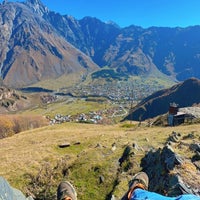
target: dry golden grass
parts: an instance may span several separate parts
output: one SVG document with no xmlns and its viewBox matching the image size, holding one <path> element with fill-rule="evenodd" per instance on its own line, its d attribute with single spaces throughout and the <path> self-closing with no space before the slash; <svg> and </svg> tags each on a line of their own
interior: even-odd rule
<svg viewBox="0 0 200 200">
<path fill-rule="evenodd" d="M 200 180 L 197 175 L 198 174 L 198 170 L 196 166 L 194 166 L 194 164 L 190 162 L 186 162 L 178 168 L 182 178 L 184 182 L 188 183 L 190 186 L 195 188 L 200 185 Z"/>
<path fill-rule="evenodd" d="M 109 164 L 110 161 L 115 162 L 115 160 L 121 156 L 125 146 L 129 144 L 131 145 L 135 142 L 146 151 L 150 147 L 156 147 L 154 148 L 162 147 L 169 135 L 174 131 L 182 133 L 184 135 L 193 132 L 200 136 L 200 130 L 199 132 L 200 125 L 196 125 L 173 127 L 164 127 L 166 128 L 154 127 L 150 128 L 144 127 L 137 127 L 137 125 L 133 128 L 126 128 L 122 127 L 122 124 L 103 126 L 105 125 L 76 124 L 78 123 L 64 123 L 66 124 L 45 127 L 20 133 L 11 137 L 0 140 L 0 152 L 1 158 L 0 171 L 0 175 L 6 178 L 14 186 L 18 188 L 23 188 L 25 185 L 24 174 L 29 173 L 36 173 L 41 166 L 43 162 L 47 161 L 53 163 L 57 162 L 62 157 L 65 155 L 69 155 L 68 163 L 72 163 L 76 160 L 78 160 L 80 166 L 87 167 L 89 162 L 91 166 L 101 165 L 105 165 L 105 170 Z M 58 145 L 65 142 L 73 144 L 80 141 L 81 145 L 73 145 L 69 148 L 63 149 L 58 148 Z M 112 155 L 102 158 L 102 155 L 106 155 L 111 152 L 112 144 L 116 143 L 117 148 Z M 97 147 L 96 149 L 97 144 L 101 144 L 103 148 L 100 153 Z M 71 175 L 71 179 L 75 179 L 76 175 L 74 170 Z M 138 155 L 138 161 L 140 159 L 140 152 Z M 185 151 L 183 156 L 187 156 Z M 144 152 L 141 153 L 141 157 L 143 156 Z M 108 168 L 108 174 L 111 173 Z M 84 158 L 88 160 L 80 160 Z M 79 158 L 78 158 L 79 155 L 83 155 Z"/>
<path fill-rule="evenodd" d="M 47 89 L 56 90 L 60 89 L 61 88 L 70 87 L 77 84 L 77 83 L 81 81 L 81 72 L 80 74 L 76 72 L 77 73 L 66 74 L 59 77 L 55 80 L 56 79 L 52 79 L 41 81 L 37 83 L 32 85 L 32 87 L 42 87 Z"/>
</svg>

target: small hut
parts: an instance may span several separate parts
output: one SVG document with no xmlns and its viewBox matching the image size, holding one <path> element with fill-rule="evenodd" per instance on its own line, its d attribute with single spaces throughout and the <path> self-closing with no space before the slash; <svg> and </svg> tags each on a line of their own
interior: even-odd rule
<svg viewBox="0 0 200 200">
<path fill-rule="evenodd" d="M 168 116 L 168 125 L 170 126 L 174 126 L 184 123 L 186 114 L 182 112 L 179 112 L 179 105 L 175 103 L 170 103 L 169 111 Z"/>
</svg>

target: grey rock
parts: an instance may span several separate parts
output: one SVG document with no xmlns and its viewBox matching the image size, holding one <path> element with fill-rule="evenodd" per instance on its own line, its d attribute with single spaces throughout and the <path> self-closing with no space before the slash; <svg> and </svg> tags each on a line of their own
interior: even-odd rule
<svg viewBox="0 0 200 200">
<path fill-rule="evenodd" d="M 57 145 L 61 148 L 64 148 L 72 146 L 69 144 L 71 143 L 64 143 Z"/>
<path fill-rule="evenodd" d="M 191 143 L 190 148 L 192 151 L 196 151 L 200 152 L 200 143 L 196 144 L 192 144 Z"/>
<path fill-rule="evenodd" d="M 112 146 L 112 151 L 115 151 L 116 149 L 117 148 L 115 143 L 113 143 Z"/>
<path fill-rule="evenodd" d="M 99 178 L 99 180 L 100 184 L 104 183 L 105 179 L 103 175 L 102 174 Z"/>
<path fill-rule="evenodd" d="M 181 190 L 183 194 L 191 194 L 198 195 L 199 197 L 200 193 L 200 188 L 192 188 L 184 182 L 182 181 L 180 175 L 178 178 L 178 186 L 180 190 Z"/>
<path fill-rule="evenodd" d="M 95 148 L 102 148 L 102 145 L 99 143 L 98 143 Z"/>
<path fill-rule="evenodd" d="M 139 150 L 139 147 L 137 143 L 133 143 L 133 145 L 132 145 L 135 150 Z"/>
<path fill-rule="evenodd" d="M 74 145 L 80 145 L 82 143 L 80 142 L 75 142 Z"/>
<path fill-rule="evenodd" d="M 200 161 L 200 152 L 196 152 L 196 154 L 192 157 L 192 161 L 195 162 L 196 161 Z"/>
<path fill-rule="evenodd" d="M 200 161 L 196 161 L 192 163 L 197 167 L 197 168 L 200 172 Z"/>
<path fill-rule="evenodd" d="M 121 200 L 114 195 L 112 195 L 110 200 Z M 121 199 L 122 200 L 122 199 Z"/>
<path fill-rule="evenodd" d="M 180 141 L 181 134 L 180 133 L 172 132 L 173 133 L 169 136 L 168 141 L 168 142 L 172 142 L 177 143 Z"/>
<path fill-rule="evenodd" d="M 131 147 L 130 146 L 126 146 L 126 147 L 121 158 L 119 159 L 120 167 L 124 161 L 128 159 L 129 155 L 131 152 Z"/>
<path fill-rule="evenodd" d="M 194 139 L 195 138 L 194 133 L 189 133 L 188 135 L 183 137 L 183 139 Z"/>
<path fill-rule="evenodd" d="M 176 166 L 174 165 L 181 165 L 183 162 L 183 160 L 178 154 L 174 153 L 174 151 L 171 146 L 165 146 L 163 149 L 162 154 L 163 152 L 162 156 L 163 155 L 166 168 L 166 169 L 170 171 L 171 170 Z"/>
</svg>

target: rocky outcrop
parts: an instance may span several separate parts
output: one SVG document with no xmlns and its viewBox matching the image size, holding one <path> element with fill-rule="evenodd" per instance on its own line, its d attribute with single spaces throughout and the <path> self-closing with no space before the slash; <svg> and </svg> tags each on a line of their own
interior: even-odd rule
<svg viewBox="0 0 200 200">
<path fill-rule="evenodd" d="M 142 159 L 141 165 L 143 169 L 148 175 L 150 179 L 150 183 L 149 188 L 150 191 L 155 191 L 162 194 L 166 194 L 170 196 L 179 195 L 181 194 L 181 189 L 180 191 L 179 184 L 180 176 L 176 174 L 171 176 L 170 171 L 172 170 L 177 166 L 183 164 L 184 160 L 185 159 L 181 158 L 178 154 L 176 154 L 170 146 L 165 146 L 163 149 L 155 150 L 148 152 L 146 156 Z"/>
<path fill-rule="evenodd" d="M 0 75 L 5 85 L 16 88 L 26 86 L 42 80 L 57 78 L 65 74 L 68 75 L 74 73 L 76 73 L 78 77 L 91 71 L 98 69 L 98 66 L 86 55 L 74 47 L 64 39 L 57 34 L 53 26 L 42 17 L 48 13 L 47 8 L 38 0 L 29 0 L 25 3 L 14 3 L 10 2 L 0 5 L 0 44 L 2 48 L 0 50 Z"/>
<path fill-rule="evenodd" d="M 8 88 L 4 87 L 0 87 L 0 112 L 3 113 L 9 112 L 12 111 L 17 111 L 21 109 L 24 109 L 30 106 L 31 104 L 31 99 L 27 96 L 18 91 Z"/>
<path fill-rule="evenodd" d="M 43 3 L 39 0 L 26 0 L 26 2 L 24 4 L 28 6 L 33 12 L 42 16 L 50 11 L 48 9 L 45 5 L 44 7 Z"/>
<path fill-rule="evenodd" d="M 122 187 L 121 183 L 127 178 L 131 180 L 132 175 L 135 174 L 134 169 L 136 165 L 140 165 L 141 169 L 148 174 L 149 180 L 149 191 L 153 191 L 166 196 L 176 196 L 187 193 L 191 194 L 200 195 L 200 180 L 199 176 L 200 170 L 200 156 L 199 136 L 190 133 L 183 137 L 181 133 L 172 132 L 172 133 L 166 141 L 166 143 L 162 148 L 156 149 L 152 148 L 147 150 L 144 156 L 141 161 L 141 163 L 137 163 L 135 157 L 143 152 L 143 148 L 139 147 L 135 148 L 135 142 L 131 147 L 130 145 L 126 146 L 122 155 L 122 156 L 119 160 L 120 165 L 119 170 L 117 174 L 117 180 L 118 184 L 115 186 L 111 195 L 112 199 L 121 199 L 126 200 L 126 194 L 122 197 L 116 196 L 114 191 L 120 189 L 117 187 Z M 179 155 L 181 149 L 190 154 L 194 154 L 192 158 L 184 154 Z"/>
</svg>

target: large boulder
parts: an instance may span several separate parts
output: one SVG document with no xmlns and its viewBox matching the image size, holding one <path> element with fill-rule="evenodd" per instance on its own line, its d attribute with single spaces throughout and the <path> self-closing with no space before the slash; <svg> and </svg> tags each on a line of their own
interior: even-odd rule
<svg viewBox="0 0 200 200">
<path fill-rule="evenodd" d="M 151 191 L 157 192 L 164 195 L 171 196 L 177 196 L 186 193 L 194 194 L 199 195 L 200 191 L 198 184 L 194 185 L 193 183 L 196 182 L 196 177 L 198 177 L 199 170 L 195 170 L 195 165 L 191 162 L 193 161 L 183 158 L 175 152 L 171 146 L 167 145 L 162 148 L 163 149 L 153 150 L 149 151 L 141 161 L 141 165 L 143 169 L 148 175 L 150 180 L 149 189 Z M 183 171 L 185 174 L 185 176 L 182 175 Z"/>
</svg>

